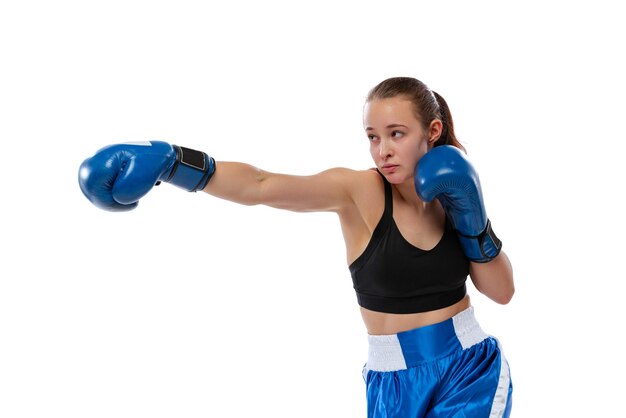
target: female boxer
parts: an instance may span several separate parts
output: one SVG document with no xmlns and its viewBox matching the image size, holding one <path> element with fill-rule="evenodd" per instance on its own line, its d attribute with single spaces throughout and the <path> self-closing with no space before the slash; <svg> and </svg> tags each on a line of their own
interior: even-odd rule
<svg viewBox="0 0 626 418">
<path fill-rule="evenodd" d="M 79 182 L 84 195 L 99 208 L 115 211 L 133 210 L 140 198 L 159 182 L 168 182 L 189 191 L 200 191 L 244 205 L 263 205 L 295 211 L 330 211 L 338 215 L 346 246 L 348 266 L 369 338 L 369 356 L 364 371 L 369 417 L 506 417 L 510 415 L 512 387 L 508 365 L 497 340 L 481 331 L 465 288 L 468 275 L 477 289 L 497 303 L 507 304 L 513 296 L 514 285 L 511 265 L 487 218 L 478 177 L 455 136 L 452 117 L 444 99 L 414 78 L 397 77 L 385 80 L 370 91 L 364 109 L 364 127 L 375 169 L 361 171 L 344 168 L 333 168 L 311 176 L 297 176 L 268 172 L 243 163 L 216 161 L 203 152 L 155 141 L 142 144 L 118 144 L 103 148 L 82 163 L 79 172 Z"/>
</svg>

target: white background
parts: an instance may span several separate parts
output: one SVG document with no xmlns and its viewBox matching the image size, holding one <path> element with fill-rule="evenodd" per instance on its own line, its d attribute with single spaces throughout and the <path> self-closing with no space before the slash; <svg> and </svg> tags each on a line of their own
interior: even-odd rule
<svg viewBox="0 0 626 418">
<path fill-rule="evenodd" d="M 244 207 L 163 184 L 145 197 L 133 213 L 107 213 L 92 206 L 79 191 L 76 174 L 82 160 L 110 143 L 158 139 L 206 151 L 219 160 L 241 160 L 271 171 L 308 174 L 339 165 L 363 170 L 371 166 L 361 118 L 365 93 L 384 78 L 401 75 L 417 77 L 447 98 L 460 136 L 481 176 L 487 211 L 514 265 L 517 293 L 509 306 L 499 306 L 470 289 L 482 328 L 500 338 L 510 363 L 515 387 L 513 417 L 614 416 L 623 406 L 623 283 L 622 169 L 625 82 L 623 13 L 610 1 L 578 2 L 416 1 L 214 2 L 125 0 L 103 1 L 6 1 L 0 7 L 0 128 L 3 156 L 0 166 L 1 203 L 0 324 L 0 417 L 364 417 L 364 386 L 360 373 L 366 357 L 366 338 L 345 260 L 341 233 L 334 214 L 297 214 L 260 207 Z"/>
</svg>

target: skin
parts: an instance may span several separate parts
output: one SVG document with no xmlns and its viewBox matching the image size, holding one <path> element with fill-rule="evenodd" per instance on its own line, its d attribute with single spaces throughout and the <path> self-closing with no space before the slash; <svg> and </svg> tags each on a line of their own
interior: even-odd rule
<svg viewBox="0 0 626 418">
<path fill-rule="evenodd" d="M 346 246 L 347 263 L 351 264 L 365 249 L 384 210 L 384 188 L 382 178 L 373 170 L 354 170 L 343 168 L 333 168 L 311 176 L 298 176 L 267 172 L 247 164 L 235 162 L 218 162 L 219 168 L 204 190 L 211 195 L 245 205 L 262 205 L 299 212 L 328 211 L 338 215 Z M 437 200 L 427 203 L 421 200 L 416 193 L 413 178 L 417 162 L 432 146 L 442 133 L 442 122 L 435 118 L 426 130 L 415 116 L 411 102 L 400 97 L 369 101 L 364 107 L 364 127 L 369 140 L 371 156 L 376 166 L 392 186 L 394 220 L 405 239 L 416 247 L 427 250 L 432 249 L 444 234 L 445 213 Z M 433 311 L 413 314 L 388 314 L 360 308 L 366 329 L 371 335 L 387 335 L 446 320 L 470 306 L 469 295 L 454 305 Z M 507 304 L 514 294 L 513 272 L 507 255 L 502 250 L 497 257 L 488 263 L 470 263 L 470 279 L 479 291 L 497 303 Z"/>
</svg>

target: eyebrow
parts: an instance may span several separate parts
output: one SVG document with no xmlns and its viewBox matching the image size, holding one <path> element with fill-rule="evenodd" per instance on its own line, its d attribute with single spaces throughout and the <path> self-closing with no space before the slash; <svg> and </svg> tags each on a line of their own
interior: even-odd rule
<svg viewBox="0 0 626 418">
<path fill-rule="evenodd" d="M 386 126 L 387 129 L 392 128 L 402 127 L 403 128 L 408 129 L 407 126 L 400 124 L 391 124 Z M 367 127 L 366 130 L 366 131 L 373 130 L 375 129 L 371 127 Z"/>
</svg>

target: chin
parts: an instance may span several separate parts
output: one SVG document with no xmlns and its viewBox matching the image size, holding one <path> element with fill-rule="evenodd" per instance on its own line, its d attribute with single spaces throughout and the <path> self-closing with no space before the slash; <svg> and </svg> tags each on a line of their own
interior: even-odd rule
<svg viewBox="0 0 626 418">
<path fill-rule="evenodd" d="M 408 177 L 404 174 L 398 172 L 394 172 L 394 173 L 387 174 L 383 173 L 388 182 L 395 185 L 401 184 L 406 182 L 409 180 L 413 181 L 413 176 Z"/>
</svg>

